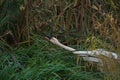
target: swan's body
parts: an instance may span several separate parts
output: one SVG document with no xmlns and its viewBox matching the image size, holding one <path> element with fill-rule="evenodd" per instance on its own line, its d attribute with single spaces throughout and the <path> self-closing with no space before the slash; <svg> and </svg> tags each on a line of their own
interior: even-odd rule
<svg viewBox="0 0 120 80">
<path fill-rule="evenodd" d="M 118 55 L 117 54 L 113 52 L 109 52 L 102 49 L 95 49 L 97 50 L 87 51 L 74 51 L 73 53 L 75 54 L 84 55 L 97 56 L 101 55 L 112 58 L 117 59 L 118 59 Z"/>
<path fill-rule="evenodd" d="M 76 49 L 67 46 L 68 46 L 64 45 L 61 43 L 55 37 L 53 37 L 50 39 L 50 42 L 52 42 L 54 44 L 58 45 L 59 46 L 69 51 L 71 51 L 73 52 L 73 54 L 77 54 L 77 55 L 82 56 L 85 61 L 92 61 L 92 62 L 101 62 L 101 59 L 100 60 L 98 56 L 102 55 L 102 56 L 108 57 L 108 58 L 114 58 L 114 59 L 118 59 L 118 55 L 116 53 L 113 52 L 106 51 L 102 49 L 96 49 L 96 50 L 92 50 L 92 51 L 76 51 Z M 92 56 L 92 57 L 89 57 L 89 56 Z M 86 56 L 88 56 L 86 57 Z M 97 58 L 96 58 L 97 57 Z"/>
</svg>

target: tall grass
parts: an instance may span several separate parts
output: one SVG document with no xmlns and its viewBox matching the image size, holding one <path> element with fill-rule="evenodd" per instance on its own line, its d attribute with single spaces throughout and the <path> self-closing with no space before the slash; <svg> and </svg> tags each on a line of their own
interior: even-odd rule
<svg viewBox="0 0 120 80">
<path fill-rule="evenodd" d="M 119 80 L 119 65 L 116 61 L 112 60 L 105 60 L 105 65 L 103 74 L 96 69 L 96 64 L 83 62 L 81 58 L 77 66 L 76 59 L 75 55 L 74 55 L 48 43 L 44 38 L 43 34 L 47 34 L 58 37 L 64 44 L 72 46 L 80 50 L 92 50 L 98 48 L 103 48 L 110 51 L 113 51 L 119 54 L 120 52 L 120 23 L 120 17 L 119 13 L 120 7 L 120 1 L 118 0 L 61 0 L 1 0 L 0 3 L 0 54 L 1 58 L 0 63 L 0 79 L 4 80 L 8 80 L 8 78 L 12 80 L 23 79 L 27 80 L 34 79 L 49 80 L 47 79 L 53 80 L 57 80 L 61 79 L 66 80 L 76 80 L 80 79 L 89 80 L 89 79 L 94 80 Z M 107 66 L 110 65 L 111 67 Z"/>
<path fill-rule="evenodd" d="M 12 49 L 14 50 L 7 52 L 9 51 L 3 52 L 5 53 L 0 54 L 0 56 L 3 56 L 0 59 L 0 67 L 1 69 L 0 74 L 0 78 L 3 80 L 19 80 L 17 79 L 24 80 L 22 79 L 27 80 L 59 80 L 63 79 L 68 80 L 75 79 L 75 80 L 79 79 L 83 79 L 87 80 L 92 79 L 94 80 L 99 79 L 101 80 L 105 77 L 102 77 L 103 74 L 99 72 L 94 70 L 96 72 L 91 71 L 87 71 L 85 65 L 81 65 L 81 66 L 76 64 L 76 56 L 57 47 L 50 44 L 42 39 L 39 39 L 38 41 L 38 37 L 37 37 L 34 44 L 33 44 L 29 47 L 23 46 L 25 47 L 17 47 Z M 55 47 L 57 48 L 54 48 Z"/>
</svg>

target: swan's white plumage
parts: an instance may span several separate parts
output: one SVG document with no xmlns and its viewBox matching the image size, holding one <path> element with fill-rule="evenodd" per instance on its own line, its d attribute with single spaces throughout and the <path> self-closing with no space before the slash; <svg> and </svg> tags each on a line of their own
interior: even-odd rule
<svg viewBox="0 0 120 80">
<path fill-rule="evenodd" d="M 87 51 L 75 51 L 72 53 L 77 54 L 78 54 L 82 56 L 83 55 L 98 56 L 101 55 L 112 58 L 117 59 L 118 57 L 118 55 L 117 54 L 113 52 L 109 52 L 102 49 L 95 49 L 97 50 Z"/>
<path fill-rule="evenodd" d="M 111 58 L 118 59 L 118 55 L 116 53 L 103 50 L 104 49 L 98 49 L 90 51 L 76 51 L 76 49 L 69 47 L 61 43 L 54 37 L 53 36 L 50 40 L 51 43 L 52 41 L 52 43 L 57 45 L 69 51 L 72 51 L 74 55 L 75 54 L 78 54 L 76 55 L 82 56 L 85 61 L 90 61 L 97 62 L 101 62 L 101 59 L 98 58 L 99 55 L 101 55 Z M 94 56 L 92 57 L 84 57 L 86 56 Z M 97 57 L 97 58 L 94 57 L 98 56 Z"/>
<path fill-rule="evenodd" d="M 101 59 L 100 59 L 93 57 L 83 57 L 84 62 L 85 61 L 96 62 L 102 62 Z"/>
</svg>

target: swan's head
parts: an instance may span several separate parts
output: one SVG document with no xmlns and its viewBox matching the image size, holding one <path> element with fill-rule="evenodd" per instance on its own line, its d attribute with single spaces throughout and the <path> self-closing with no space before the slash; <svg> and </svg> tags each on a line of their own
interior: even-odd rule
<svg viewBox="0 0 120 80">
<path fill-rule="evenodd" d="M 50 35 L 46 35 L 45 38 L 54 44 L 58 44 L 59 42 L 57 38 L 49 36 Z"/>
<path fill-rule="evenodd" d="M 53 36 L 47 35 L 45 33 L 45 39 L 49 40 L 50 42 L 50 40 L 52 37 Z"/>
</svg>

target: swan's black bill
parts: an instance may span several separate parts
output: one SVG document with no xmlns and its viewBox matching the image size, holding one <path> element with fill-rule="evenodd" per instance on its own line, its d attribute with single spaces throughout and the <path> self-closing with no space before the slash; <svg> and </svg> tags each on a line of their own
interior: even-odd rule
<svg viewBox="0 0 120 80">
<path fill-rule="evenodd" d="M 48 40 L 49 40 L 53 37 L 52 36 L 45 34 L 45 38 Z"/>
</svg>

